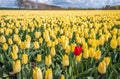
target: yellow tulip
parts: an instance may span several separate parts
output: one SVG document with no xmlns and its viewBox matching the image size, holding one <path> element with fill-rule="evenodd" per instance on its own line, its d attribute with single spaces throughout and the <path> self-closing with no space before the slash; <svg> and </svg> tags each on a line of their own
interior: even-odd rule
<svg viewBox="0 0 120 79">
<path fill-rule="evenodd" d="M 56 52 L 54 47 L 52 47 L 50 51 L 50 54 L 53 58 L 55 56 Z"/>
<path fill-rule="evenodd" d="M 118 46 L 120 46 L 120 35 L 117 40 Z"/>
<path fill-rule="evenodd" d="M 20 45 L 20 49 L 23 50 L 27 47 L 26 46 L 25 42 L 21 42 Z"/>
<path fill-rule="evenodd" d="M 5 43 L 6 42 L 6 38 L 2 35 L 1 37 L 0 35 L 0 43 Z"/>
<path fill-rule="evenodd" d="M 82 53 L 78 56 L 76 56 L 76 61 L 79 62 L 80 62 L 82 57 Z"/>
<path fill-rule="evenodd" d="M 41 32 L 35 32 L 34 35 L 36 39 L 37 37 L 37 39 L 41 36 Z"/>
<path fill-rule="evenodd" d="M 106 71 L 106 65 L 104 61 L 103 61 L 99 63 L 98 67 L 98 71 L 100 74 L 104 74 Z"/>
<path fill-rule="evenodd" d="M 6 43 L 4 43 L 2 47 L 2 49 L 6 51 L 8 48 L 8 44 Z"/>
<path fill-rule="evenodd" d="M 11 38 L 9 38 L 8 41 L 9 44 L 13 44 L 13 42 Z"/>
<path fill-rule="evenodd" d="M 36 66 L 33 70 L 33 79 L 43 79 L 43 77 L 41 69 L 37 67 Z"/>
<path fill-rule="evenodd" d="M 53 79 L 52 69 L 50 68 L 51 69 L 47 69 L 45 72 L 45 79 Z"/>
<path fill-rule="evenodd" d="M 40 38 L 39 41 L 42 45 L 43 42 L 43 38 Z"/>
<path fill-rule="evenodd" d="M 88 49 L 88 44 L 85 42 L 83 42 L 82 47 L 84 49 Z"/>
<path fill-rule="evenodd" d="M 95 54 L 95 59 L 97 59 L 97 60 L 101 58 L 101 51 L 99 50 L 97 50 Z"/>
<path fill-rule="evenodd" d="M 37 54 L 36 61 L 40 62 L 41 60 L 41 54 Z"/>
<path fill-rule="evenodd" d="M 63 66 L 69 66 L 69 59 L 68 54 L 67 56 L 66 54 L 62 56 L 62 62 Z"/>
<path fill-rule="evenodd" d="M 88 49 L 84 49 L 83 54 L 83 56 L 86 60 L 89 56 Z"/>
<path fill-rule="evenodd" d="M 12 51 L 18 53 L 19 50 L 17 45 L 16 44 L 12 46 Z"/>
<path fill-rule="evenodd" d="M 65 50 L 68 55 L 71 51 L 71 47 L 68 45 Z"/>
<path fill-rule="evenodd" d="M 30 40 L 25 40 L 24 43 L 25 43 L 25 47 L 26 49 L 30 48 Z"/>
<path fill-rule="evenodd" d="M 110 45 L 112 49 L 115 49 L 117 46 L 117 40 L 115 39 L 113 39 L 110 41 Z"/>
<path fill-rule="evenodd" d="M 22 64 L 27 64 L 28 62 L 28 55 L 26 54 L 22 54 Z"/>
<path fill-rule="evenodd" d="M 52 64 L 51 55 L 47 55 L 49 56 L 45 56 L 45 63 L 48 67 L 49 66 Z"/>
<path fill-rule="evenodd" d="M 19 38 L 20 37 L 16 34 L 14 34 L 13 37 L 13 41 L 18 42 Z"/>
<path fill-rule="evenodd" d="M 28 40 L 32 41 L 31 40 L 31 36 L 30 35 L 26 35 L 25 39 Z"/>
<path fill-rule="evenodd" d="M 60 79 L 65 79 L 65 76 L 63 74 Z"/>
<path fill-rule="evenodd" d="M 4 33 L 4 29 L 2 28 L 0 28 L 0 32 L 1 34 Z"/>
<path fill-rule="evenodd" d="M 39 43 L 37 41 L 33 43 L 35 49 L 39 49 Z"/>
<path fill-rule="evenodd" d="M 50 39 L 47 43 L 47 47 L 51 47 L 52 45 L 52 41 Z"/>
<path fill-rule="evenodd" d="M 103 61 L 105 62 L 108 67 L 109 64 L 111 59 L 109 58 L 111 57 L 104 57 Z"/>
<path fill-rule="evenodd" d="M 12 59 L 15 60 L 18 58 L 17 52 L 11 52 Z"/>
<path fill-rule="evenodd" d="M 74 42 L 71 46 L 72 52 L 73 52 L 76 45 Z"/>
<path fill-rule="evenodd" d="M 92 47 L 90 47 L 88 51 L 89 53 L 89 57 L 92 57 L 92 59 L 95 55 L 95 49 Z"/>
<path fill-rule="evenodd" d="M 19 73 L 21 70 L 21 64 L 20 60 L 17 60 L 13 62 L 13 72 L 15 73 Z"/>
</svg>

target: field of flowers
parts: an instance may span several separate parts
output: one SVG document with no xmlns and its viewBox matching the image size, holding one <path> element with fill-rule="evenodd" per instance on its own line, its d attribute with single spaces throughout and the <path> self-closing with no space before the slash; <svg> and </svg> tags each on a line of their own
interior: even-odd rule
<svg viewBox="0 0 120 79">
<path fill-rule="evenodd" d="M 82 11 L 46 11 L 48 10 L 42 11 L 29 11 L 25 10 L 21 11 L 2 10 L 1 12 L 0 10 L 0 79 L 120 79 L 120 11 L 115 10 L 115 11 L 110 10 L 108 11 L 97 10 L 97 11 L 88 10 Z"/>
</svg>

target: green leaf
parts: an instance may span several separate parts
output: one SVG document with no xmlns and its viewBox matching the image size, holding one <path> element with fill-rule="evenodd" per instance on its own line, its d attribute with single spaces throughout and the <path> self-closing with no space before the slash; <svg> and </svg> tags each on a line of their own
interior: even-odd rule
<svg viewBox="0 0 120 79">
<path fill-rule="evenodd" d="M 95 79 L 93 77 L 89 76 L 88 75 L 87 79 Z"/>
</svg>

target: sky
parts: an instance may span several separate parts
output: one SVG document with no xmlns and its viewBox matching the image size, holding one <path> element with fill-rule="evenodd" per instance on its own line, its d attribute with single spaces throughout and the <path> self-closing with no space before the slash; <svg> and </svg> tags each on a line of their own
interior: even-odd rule
<svg viewBox="0 0 120 79">
<path fill-rule="evenodd" d="M 49 4 L 53 5 L 57 5 L 63 7 L 75 7 L 90 8 L 100 8 L 106 5 L 120 5 L 120 0 L 38 0 L 38 2 Z M 15 2 L 17 0 L 0 0 L 0 7 L 16 7 Z M 33 0 L 31 1 L 35 1 L 37 0 Z"/>
</svg>

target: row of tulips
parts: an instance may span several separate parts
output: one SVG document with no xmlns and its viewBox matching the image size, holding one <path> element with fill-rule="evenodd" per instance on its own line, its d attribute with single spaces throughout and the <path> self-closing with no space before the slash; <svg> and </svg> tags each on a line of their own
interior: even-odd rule
<svg viewBox="0 0 120 79">
<path fill-rule="evenodd" d="M 49 13 L 43 16 L 38 14 L 22 15 L 18 14 L 14 15 L 9 15 L 0 14 L 0 78 L 13 79 L 119 79 L 120 77 L 119 75 L 120 71 L 120 11 L 115 12 L 117 13 L 112 12 L 108 12 L 104 13 L 104 11 L 100 13 L 90 14 L 86 15 L 80 14 L 72 15 L 72 10 L 71 13 L 61 14 L 60 17 L 58 12 L 54 17 L 54 15 Z M 90 10 L 89 13 L 91 12 Z"/>
</svg>

